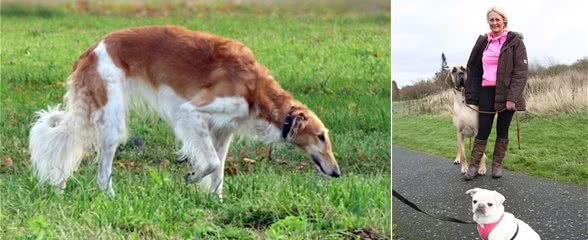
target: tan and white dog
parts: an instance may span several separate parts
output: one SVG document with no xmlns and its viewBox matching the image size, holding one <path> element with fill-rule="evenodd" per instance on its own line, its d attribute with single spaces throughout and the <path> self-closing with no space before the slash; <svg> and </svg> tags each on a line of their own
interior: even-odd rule
<svg viewBox="0 0 588 240">
<path fill-rule="evenodd" d="M 252 132 L 267 143 L 286 142 L 299 147 L 309 154 L 322 173 L 335 177 L 340 176 L 340 170 L 332 151 L 328 131 L 318 117 L 304 105 L 297 101 L 274 80 L 267 68 L 257 62 L 251 50 L 240 42 L 206 33 L 193 31 L 177 26 L 152 26 L 154 27 L 131 28 L 110 33 L 80 56 L 75 63 L 69 79 L 65 98 L 66 110 L 60 110 L 58 106 L 37 113 L 38 118 L 31 130 L 29 146 L 34 173 L 41 182 L 46 182 L 63 190 L 68 179 L 77 168 L 88 146 L 94 146 L 98 153 L 99 165 L 97 180 L 99 188 L 114 196 L 111 177 L 113 158 L 118 145 L 126 140 L 127 132 L 126 120 L 130 101 L 142 100 L 170 126 L 181 143 L 179 154 L 189 159 L 193 170 L 184 177 L 189 182 L 197 182 L 207 178 L 209 192 L 222 196 L 224 162 L 233 134 L 242 129 Z"/>
<path fill-rule="evenodd" d="M 465 84 L 467 80 L 467 72 L 464 66 L 459 65 L 452 67 L 448 75 L 451 80 L 450 85 L 452 86 L 454 95 L 452 114 L 453 123 L 457 131 L 457 153 L 453 164 L 461 164 L 461 173 L 465 174 L 468 168 L 468 163 L 465 154 L 464 137 L 475 137 L 478 131 L 478 113 L 474 109 L 478 110 L 478 107 L 474 105 L 466 105 L 465 98 Z M 479 175 L 485 175 L 486 171 L 486 155 L 484 154 L 482 158 L 478 172 Z"/>
</svg>

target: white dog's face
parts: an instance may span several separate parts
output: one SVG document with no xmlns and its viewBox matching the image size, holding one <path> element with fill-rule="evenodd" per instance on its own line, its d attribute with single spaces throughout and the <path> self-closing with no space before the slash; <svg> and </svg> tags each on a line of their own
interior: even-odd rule
<svg viewBox="0 0 588 240">
<path fill-rule="evenodd" d="M 485 189 L 477 188 L 466 191 L 466 194 L 469 194 L 472 198 L 472 211 L 475 217 L 485 217 L 500 216 L 504 211 L 504 206 L 502 205 L 505 200 L 504 196 L 498 192 Z"/>
</svg>

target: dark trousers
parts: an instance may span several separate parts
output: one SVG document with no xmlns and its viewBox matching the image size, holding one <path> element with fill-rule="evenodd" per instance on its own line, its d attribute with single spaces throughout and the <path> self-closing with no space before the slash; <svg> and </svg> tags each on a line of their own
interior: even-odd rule
<svg viewBox="0 0 588 240">
<path fill-rule="evenodd" d="M 498 113 L 496 128 L 497 132 L 497 138 L 504 139 L 508 139 L 508 131 L 512 118 L 514 114 L 514 111 L 506 110 Z M 495 87 L 482 87 L 481 89 L 479 103 L 479 110 L 482 111 L 492 112 L 497 111 L 494 109 L 495 91 Z M 479 129 L 477 134 L 476 139 L 483 140 L 487 140 L 491 132 L 495 114 L 489 114 L 479 113 Z"/>
</svg>

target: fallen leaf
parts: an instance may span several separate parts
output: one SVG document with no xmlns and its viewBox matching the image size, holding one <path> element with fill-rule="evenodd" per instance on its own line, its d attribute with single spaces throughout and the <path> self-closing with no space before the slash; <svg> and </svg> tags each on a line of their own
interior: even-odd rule
<svg viewBox="0 0 588 240">
<path fill-rule="evenodd" d="M 160 167 L 164 168 L 168 166 L 170 162 L 168 160 L 164 159 L 160 161 Z"/>
<path fill-rule="evenodd" d="M 281 165 L 287 165 L 288 163 L 286 160 L 276 159 L 275 162 Z"/>
<path fill-rule="evenodd" d="M 143 169 L 143 165 L 139 164 L 138 165 L 135 161 L 129 160 L 119 160 L 115 162 L 116 165 L 126 170 L 141 170 Z"/>
<path fill-rule="evenodd" d="M 256 162 L 255 160 L 247 158 L 243 158 L 243 161 L 247 164 L 255 164 Z"/>
<path fill-rule="evenodd" d="M 239 153 L 239 158 L 237 159 L 243 159 L 245 156 L 245 152 L 242 148 Z"/>
<path fill-rule="evenodd" d="M 298 171 L 300 171 L 304 169 L 307 165 L 308 167 L 308 162 L 300 162 L 295 166 L 295 170 Z"/>
<path fill-rule="evenodd" d="M 262 147 L 258 147 L 256 150 L 256 155 L 258 156 L 262 156 L 266 155 L 267 149 L 268 148 Z"/>
<path fill-rule="evenodd" d="M 237 168 L 233 166 L 229 166 L 224 169 L 226 175 L 232 176 L 230 175 L 235 175 L 239 172 Z"/>
<path fill-rule="evenodd" d="M 7 167 L 11 167 L 13 165 L 13 161 L 11 157 L 7 155 L 3 157 L 3 165 Z"/>
</svg>

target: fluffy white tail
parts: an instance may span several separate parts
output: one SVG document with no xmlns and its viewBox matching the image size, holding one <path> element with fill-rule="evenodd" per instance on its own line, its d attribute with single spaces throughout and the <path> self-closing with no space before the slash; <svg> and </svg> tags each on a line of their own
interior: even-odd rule
<svg viewBox="0 0 588 240">
<path fill-rule="evenodd" d="M 91 144 L 93 138 L 87 135 L 93 128 L 86 126 L 87 119 L 76 111 L 62 111 L 59 106 L 36 112 L 38 118 L 30 131 L 29 144 L 29 149 L 31 156 L 33 172 L 41 183 L 48 183 L 63 189 L 67 180 L 78 167 L 84 154 L 85 148 Z"/>
</svg>

